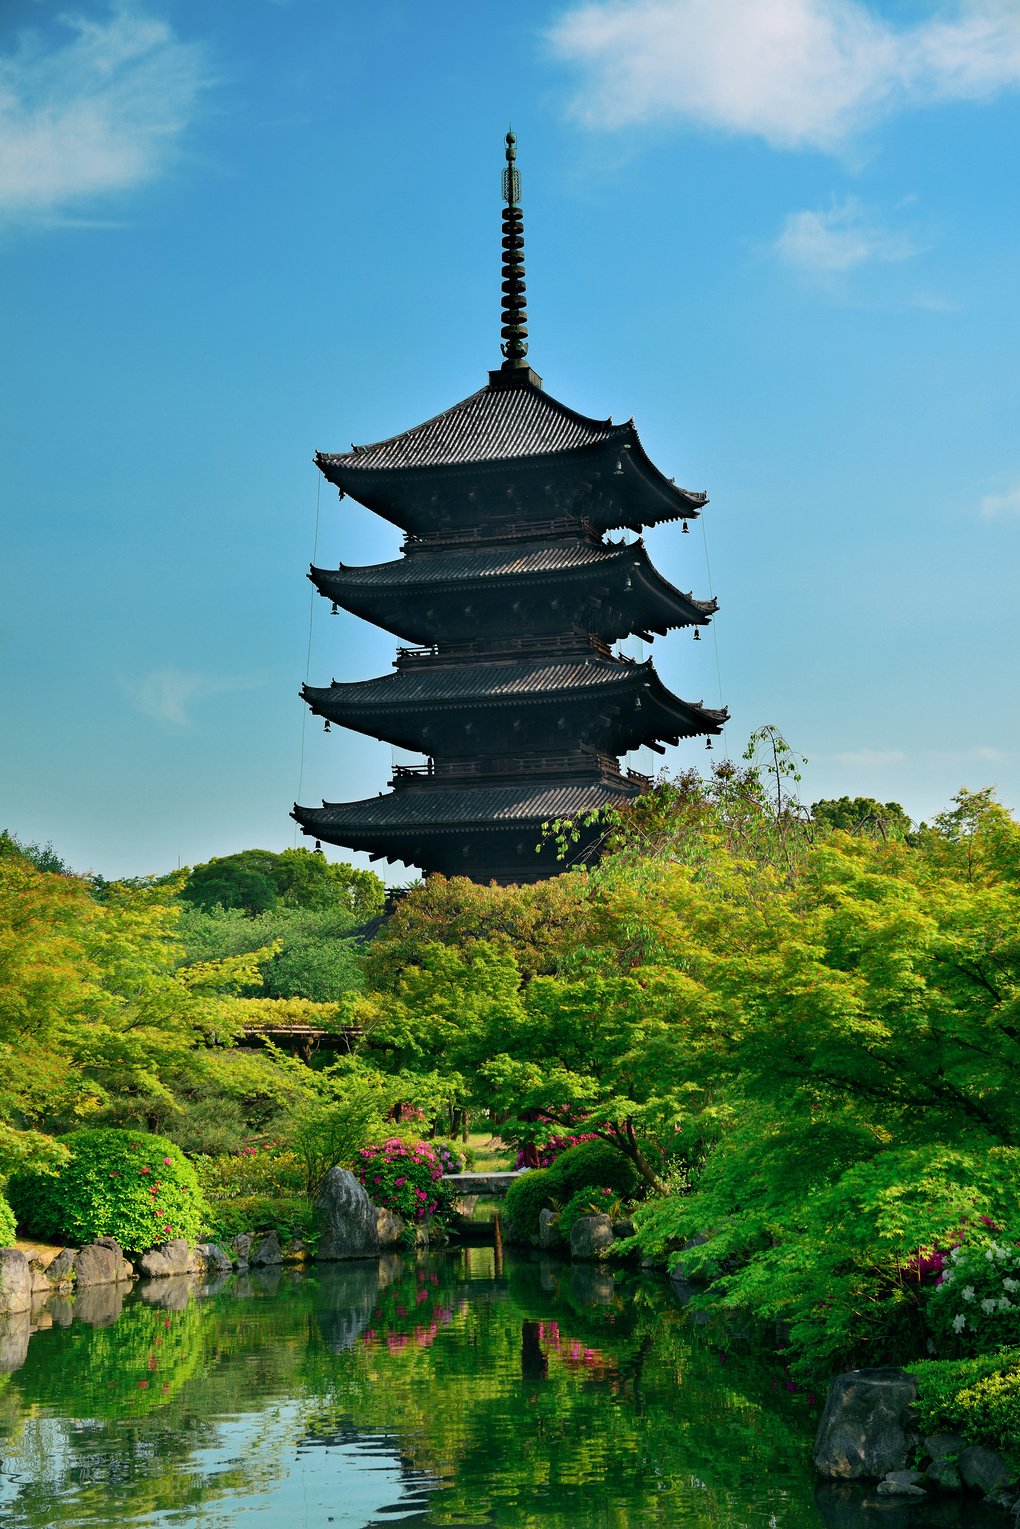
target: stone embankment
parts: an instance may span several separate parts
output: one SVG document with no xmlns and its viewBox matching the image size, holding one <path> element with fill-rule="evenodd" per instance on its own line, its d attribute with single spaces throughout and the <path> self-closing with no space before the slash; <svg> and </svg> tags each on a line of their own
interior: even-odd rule
<svg viewBox="0 0 1020 1529">
<path fill-rule="evenodd" d="M 1009 1511 L 1020 1526 L 1020 1482 L 1007 1461 L 997 1451 L 967 1443 L 954 1434 L 923 1435 L 916 1417 L 917 1384 L 911 1373 L 889 1366 L 854 1370 L 837 1377 L 830 1384 L 815 1443 L 814 1464 L 821 1480 L 818 1503 L 824 1522 L 844 1525 L 883 1506 L 890 1511 L 896 1498 L 905 1504 L 962 1492 L 978 1493 L 987 1503 Z"/>
</svg>

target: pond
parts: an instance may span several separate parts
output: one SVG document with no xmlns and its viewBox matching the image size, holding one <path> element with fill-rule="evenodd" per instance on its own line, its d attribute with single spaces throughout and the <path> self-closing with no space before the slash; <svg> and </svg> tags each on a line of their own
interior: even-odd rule
<svg viewBox="0 0 1020 1529">
<path fill-rule="evenodd" d="M 786 1528 L 1005 1524 L 1005 1517 L 954 1504 L 936 1518 L 894 1505 L 877 1520 L 854 1499 L 817 1497 L 809 1450 L 818 1411 L 813 1398 L 788 1391 L 782 1365 L 737 1334 L 699 1326 L 676 1305 L 663 1281 L 527 1257 L 498 1259 L 492 1248 L 467 1248 L 416 1260 L 392 1256 L 368 1262 L 236 1273 L 219 1288 L 179 1279 L 83 1291 L 75 1301 L 55 1298 L 25 1347 L 27 1327 L 0 1338 L 0 1517 L 4 1529 L 87 1529 L 106 1525 L 256 1529 L 409 1525 L 490 1526 L 494 1529 L 630 1529 L 646 1525 Z"/>
</svg>

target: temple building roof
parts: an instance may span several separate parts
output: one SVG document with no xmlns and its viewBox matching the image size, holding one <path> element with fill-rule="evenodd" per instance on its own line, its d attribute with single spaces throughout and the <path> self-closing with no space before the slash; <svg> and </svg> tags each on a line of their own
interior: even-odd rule
<svg viewBox="0 0 1020 1529">
<path fill-rule="evenodd" d="M 636 795 L 636 789 L 623 781 L 617 783 L 597 782 L 556 785 L 545 783 L 496 786 L 475 786 L 470 789 L 391 792 L 361 801 L 337 804 L 323 802 L 322 809 L 295 806 L 293 816 L 310 831 L 329 838 L 329 832 L 343 829 L 370 832 L 383 828 L 443 832 L 453 827 L 492 828 L 528 823 L 537 827 L 547 821 L 587 813 L 610 803 L 620 803 Z"/>
<path fill-rule="evenodd" d="M 500 611 L 507 616 L 518 602 L 526 602 L 523 619 L 534 633 L 570 618 L 612 641 L 635 630 L 664 631 L 674 627 L 706 624 L 718 605 L 678 590 L 654 568 L 642 543 L 608 547 L 577 538 L 529 545 L 488 546 L 464 551 L 418 552 L 393 562 L 334 570 L 312 568 L 309 577 L 324 597 L 400 636 L 419 642 L 469 640 Z M 605 608 L 597 611 L 590 605 L 594 595 Z"/>
</svg>

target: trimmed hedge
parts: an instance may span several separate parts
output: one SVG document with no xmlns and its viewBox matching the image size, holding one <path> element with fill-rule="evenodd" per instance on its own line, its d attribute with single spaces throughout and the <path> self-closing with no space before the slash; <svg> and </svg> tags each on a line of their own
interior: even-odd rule
<svg viewBox="0 0 1020 1529">
<path fill-rule="evenodd" d="M 539 1228 L 538 1216 L 543 1209 L 554 1209 L 559 1201 L 559 1188 L 553 1168 L 528 1170 L 509 1185 L 504 1200 L 505 1212 L 516 1240 L 537 1240 Z"/>
<path fill-rule="evenodd" d="M 637 1189 L 640 1181 L 636 1169 L 622 1153 L 608 1143 L 600 1140 L 592 1140 L 570 1148 L 560 1154 L 549 1171 L 556 1175 L 560 1190 L 558 1198 L 568 1200 L 582 1190 L 594 1187 L 613 1189 L 622 1200 L 631 1197 Z"/>
<path fill-rule="evenodd" d="M 104 1235 L 113 1236 L 128 1253 L 138 1253 L 171 1238 L 198 1240 L 209 1213 L 194 1168 L 177 1146 L 163 1137 L 132 1130 L 101 1128 L 76 1131 L 62 1138 L 70 1157 L 55 1173 L 20 1172 L 10 1178 L 7 1194 L 19 1225 L 30 1235 L 82 1245 Z"/>
<path fill-rule="evenodd" d="M 921 1361 L 908 1366 L 918 1381 L 918 1414 L 925 1433 L 946 1431 L 960 1433 L 968 1442 L 981 1443 L 1008 1450 L 1015 1461 L 1020 1455 L 1020 1349 L 1014 1348 L 967 1359 Z"/>
</svg>

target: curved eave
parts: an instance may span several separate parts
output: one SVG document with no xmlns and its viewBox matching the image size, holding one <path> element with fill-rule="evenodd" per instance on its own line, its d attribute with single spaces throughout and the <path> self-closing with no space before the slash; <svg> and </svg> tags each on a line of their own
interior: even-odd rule
<svg viewBox="0 0 1020 1529">
<path fill-rule="evenodd" d="M 632 799 L 639 791 L 634 784 L 621 781 L 618 785 L 603 782 L 571 785 L 476 786 L 470 789 L 444 791 L 388 793 L 351 803 L 323 803 L 321 809 L 295 805 L 291 814 L 306 833 L 355 848 L 365 844 L 378 844 L 391 834 L 405 842 L 410 835 L 519 831 L 538 831 L 543 823 L 556 818 L 575 816 Z M 338 834 L 356 835 L 360 842 L 334 836 Z"/>
<path fill-rule="evenodd" d="M 718 608 L 716 600 L 703 601 L 674 587 L 653 565 L 641 541 L 631 547 L 607 548 L 604 558 L 570 566 L 532 569 L 507 567 L 491 573 L 477 572 L 458 574 L 451 559 L 450 577 L 415 580 L 405 575 L 414 562 L 406 559 L 355 569 L 326 570 L 312 567 L 308 576 L 322 597 L 390 632 L 413 641 L 430 642 L 434 636 L 434 623 L 425 620 L 420 612 L 446 597 L 489 600 L 499 589 L 508 599 L 510 590 L 530 591 L 541 598 L 542 592 L 569 584 L 600 586 L 610 581 L 609 596 L 616 610 L 629 615 L 632 624 L 621 632 L 645 629 L 662 633 L 675 628 L 707 624 Z M 641 591 L 629 586 L 639 582 Z"/>
<path fill-rule="evenodd" d="M 571 484 L 597 473 L 606 501 L 583 511 L 600 531 L 624 526 L 637 531 L 646 526 L 696 518 L 709 496 L 679 487 L 657 469 L 644 450 L 632 421 L 611 428 L 604 440 L 556 451 L 418 467 L 358 467 L 347 454 L 315 453 L 314 462 L 336 488 L 404 530 L 424 529 L 429 501 L 451 497 L 451 491 L 512 472 L 516 479 L 545 477 Z"/>
</svg>

